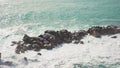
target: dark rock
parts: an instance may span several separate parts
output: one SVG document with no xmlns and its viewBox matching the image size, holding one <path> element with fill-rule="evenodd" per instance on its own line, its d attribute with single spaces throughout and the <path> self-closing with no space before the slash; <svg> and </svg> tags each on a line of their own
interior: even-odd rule
<svg viewBox="0 0 120 68">
<path fill-rule="evenodd" d="M 96 37 L 100 37 L 102 33 L 102 27 L 97 26 L 95 27 L 89 28 L 87 32 L 91 35 L 95 36 Z"/>
<path fill-rule="evenodd" d="M 44 49 L 46 49 L 51 50 L 53 47 L 53 45 L 49 44 L 44 44 Z"/>
<path fill-rule="evenodd" d="M 39 55 L 43 55 L 40 53 L 36 54 Z"/>
<path fill-rule="evenodd" d="M 56 36 L 48 33 L 45 33 L 43 36 L 44 40 L 44 44 L 49 44 L 50 42 L 53 46 L 56 45 L 57 45 L 58 41 L 56 40 L 58 40 Z"/>
<path fill-rule="evenodd" d="M 87 36 L 87 31 L 83 30 L 79 30 L 81 31 L 75 32 L 72 34 L 72 40 L 81 40 L 86 34 Z"/>
<path fill-rule="evenodd" d="M 46 32 L 45 30 L 45 33 L 49 33 L 51 35 L 50 39 L 53 41 L 50 42 L 55 43 L 52 45 L 56 45 L 62 43 L 62 40 L 60 31 L 47 30 Z"/>
<path fill-rule="evenodd" d="M 25 41 L 19 41 L 17 44 L 16 51 L 14 51 L 18 54 L 23 53 L 27 50 L 27 47 L 25 43 L 23 42 Z"/>
<path fill-rule="evenodd" d="M 59 33 L 59 36 L 62 42 L 67 43 L 71 43 L 72 41 L 72 33 L 64 29 L 62 30 L 61 30 L 57 33 Z"/>
<path fill-rule="evenodd" d="M 24 60 L 27 61 L 28 61 L 27 57 L 24 57 Z"/>
<path fill-rule="evenodd" d="M 23 38 L 23 41 L 26 43 L 32 44 L 37 43 L 40 41 L 44 40 L 43 39 L 42 37 L 29 37 L 29 36 L 25 34 Z"/>
<path fill-rule="evenodd" d="M 80 41 L 80 44 L 84 44 L 84 42 L 82 41 Z"/>
<path fill-rule="evenodd" d="M 116 32 L 116 28 L 118 27 L 112 26 L 102 27 L 96 26 L 95 27 L 89 28 L 87 32 L 91 35 L 95 36 L 96 37 L 101 37 L 101 35 L 109 35 L 117 33 Z"/>
<path fill-rule="evenodd" d="M 113 38 L 117 38 L 117 36 L 112 36 L 114 37 L 110 37 Z"/>
<path fill-rule="evenodd" d="M 13 46 L 19 43 L 16 41 L 12 41 L 11 47 L 12 46 Z"/>
<path fill-rule="evenodd" d="M 52 35 L 56 35 L 58 33 L 56 31 L 52 30 L 48 30 L 44 32 L 47 33 L 48 33 Z"/>
<path fill-rule="evenodd" d="M 18 44 L 18 42 L 16 41 L 11 41 L 13 42 L 11 43 Z"/>
<path fill-rule="evenodd" d="M 26 33 L 23 38 L 23 41 L 26 43 L 30 43 L 30 38 Z"/>
<path fill-rule="evenodd" d="M 12 62 L 11 61 L 7 61 L 3 64 L 8 65 L 12 65 Z"/>
<path fill-rule="evenodd" d="M 32 48 L 34 51 L 39 51 L 41 49 L 39 45 L 38 44 L 34 44 L 33 43 Z"/>
<path fill-rule="evenodd" d="M 50 42 L 48 40 L 44 40 L 43 43 L 45 44 L 49 44 Z"/>
<path fill-rule="evenodd" d="M 117 28 L 116 29 L 116 33 L 120 33 L 120 27 L 119 27 Z"/>
<path fill-rule="evenodd" d="M 55 47 L 59 46 L 63 43 L 71 43 L 72 41 L 76 41 L 73 43 L 77 44 L 79 43 L 84 44 L 84 42 L 80 40 L 82 39 L 88 34 L 89 34 L 95 37 L 99 38 L 104 35 L 110 35 L 118 33 L 120 33 L 120 27 L 118 26 L 114 26 L 110 25 L 110 26 L 103 27 L 97 26 L 92 27 L 87 30 L 88 31 L 83 30 L 79 30 L 81 31 L 71 33 L 71 32 L 65 29 L 59 31 L 49 30 L 45 31 L 43 35 L 39 35 L 38 37 L 31 37 L 26 34 L 24 35 L 23 40 L 24 41 L 17 41 L 19 42 L 14 41 L 12 42 L 13 44 L 11 45 L 15 45 L 16 44 L 17 45 L 16 49 L 16 53 L 18 54 L 23 53 L 28 50 L 31 50 L 38 51 L 42 49 L 47 49 L 49 50 L 54 48 Z M 115 36 L 113 37 L 111 38 L 118 38 Z M 89 44 L 89 41 L 88 42 Z"/>
<path fill-rule="evenodd" d="M 1 52 L 0 54 L 0 63 L 1 61 Z"/>
</svg>

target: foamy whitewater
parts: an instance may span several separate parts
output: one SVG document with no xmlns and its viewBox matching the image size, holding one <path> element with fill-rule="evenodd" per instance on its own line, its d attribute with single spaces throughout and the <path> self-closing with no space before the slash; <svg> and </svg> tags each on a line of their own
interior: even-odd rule
<svg viewBox="0 0 120 68">
<path fill-rule="evenodd" d="M 62 44 L 62 46 L 55 48 L 52 50 L 46 50 L 42 49 L 42 50 L 38 52 L 32 51 L 27 51 L 24 53 L 20 54 L 16 54 L 15 51 L 16 46 L 9 46 L 12 44 L 11 42 L 16 40 L 17 41 L 21 40 L 23 38 L 24 34 L 27 34 L 31 36 L 37 36 L 41 34 L 46 30 L 57 30 L 66 29 L 73 32 L 74 30 L 87 29 L 92 26 L 96 25 L 99 26 L 116 25 L 120 25 L 120 0 L 18 0 L 0 0 L 0 52 L 2 53 L 2 57 L 1 58 L 2 62 L 8 61 L 12 61 L 12 65 L 4 65 L 0 64 L 0 68 L 120 68 L 120 34 L 102 36 L 101 38 L 96 38 L 92 36 L 87 35 L 81 40 L 85 43 L 83 44 L 76 44 L 72 43 L 68 44 Z M 24 61 L 24 57 L 27 57 L 28 61 Z M 110 38 L 114 36 L 117 36 L 117 38 Z M 43 55 L 37 55 L 37 53 L 41 53 Z"/>
</svg>

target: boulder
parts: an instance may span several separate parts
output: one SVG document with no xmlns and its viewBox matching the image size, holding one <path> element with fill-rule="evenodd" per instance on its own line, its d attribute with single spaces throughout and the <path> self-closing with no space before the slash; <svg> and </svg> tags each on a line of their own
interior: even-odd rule
<svg viewBox="0 0 120 68">
<path fill-rule="evenodd" d="M 72 41 L 72 33 L 64 29 L 62 30 L 61 30 L 57 33 L 59 33 L 59 36 L 62 42 L 67 43 L 71 43 Z"/>
<path fill-rule="evenodd" d="M 102 31 L 102 27 L 96 26 L 95 27 L 89 28 L 87 32 L 91 35 L 95 36 L 96 37 L 101 37 L 102 33 L 105 33 L 103 32 Z"/>
<path fill-rule="evenodd" d="M 26 43 L 30 43 L 30 38 L 26 33 L 23 38 L 23 41 Z"/>
<path fill-rule="evenodd" d="M 72 40 L 76 40 L 80 41 L 86 34 L 87 36 L 87 31 L 83 30 L 79 30 L 81 31 L 75 32 L 72 34 Z"/>
</svg>

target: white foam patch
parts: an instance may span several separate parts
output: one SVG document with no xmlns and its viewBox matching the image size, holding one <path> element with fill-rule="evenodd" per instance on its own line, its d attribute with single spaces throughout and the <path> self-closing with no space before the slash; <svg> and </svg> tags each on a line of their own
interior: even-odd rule
<svg viewBox="0 0 120 68">
<path fill-rule="evenodd" d="M 111 63 L 115 63 L 120 62 L 120 41 L 119 43 L 120 38 L 120 34 L 116 34 L 117 38 L 110 38 L 115 35 L 109 36 L 104 36 L 101 38 L 96 38 L 92 36 L 87 36 L 83 39 L 81 40 L 85 43 L 83 44 L 72 44 L 74 43 L 68 44 L 62 44 L 62 46 L 57 48 L 55 48 L 52 50 L 41 50 L 40 52 L 42 55 L 40 56 L 36 54 L 39 52 L 32 51 L 27 51 L 26 53 L 20 54 L 15 54 L 15 47 L 17 46 L 10 46 L 11 40 L 13 38 L 17 40 L 18 39 L 20 39 L 20 37 L 15 36 L 11 36 L 4 41 L 3 46 L 1 43 L 0 46 L 0 51 L 2 54 L 2 60 L 5 61 L 12 61 L 16 68 L 73 68 L 74 65 L 72 64 L 81 63 L 86 63 L 90 62 L 94 64 L 101 63 L 99 62 Z M 28 59 L 27 63 L 24 59 L 24 57 L 27 57 Z M 14 68 L 14 66 L 12 66 L 13 68 Z"/>
</svg>

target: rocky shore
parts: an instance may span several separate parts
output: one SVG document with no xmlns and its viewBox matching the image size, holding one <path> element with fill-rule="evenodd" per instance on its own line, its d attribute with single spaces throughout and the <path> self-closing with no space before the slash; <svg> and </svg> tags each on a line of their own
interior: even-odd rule
<svg viewBox="0 0 120 68">
<path fill-rule="evenodd" d="M 75 32 L 71 32 L 65 29 L 59 31 L 49 30 L 45 31 L 43 35 L 40 35 L 36 37 L 31 37 L 26 34 L 24 36 L 22 40 L 23 41 L 15 41 L 11 42 L 14 43 L 10 46 L 17 45 L 16 49 L 15 50 L 16 53 L 18 54 L 23 53 L 28 50 L 31 50 L 38 51 L 42 49 L 49 49 L 47 50 L 52 49 L 56 47 L 61 45 L 59 44 L 65 43 L 69 43 L 74 42 L 75 44 L 79 43 L 83 44 L 85 43 L 80 40 L 88 34 L 93 36 L 99 38 L 104 35 L 110 35 L 120 33 L 120 26 L 111 26 L 113 25 L 104 27 L 96 26 L 92 27 L 87 30 L 80 30 L 76 32 L 75 30 Z"/>
<path fill-rule="evenodd" d="M 112 38 L 116 39 L 114 38 L 118 39 L 119 37 L 117 35 L 113 35 L 116 34 L 120 33 L 120 26 L 107 26 L 105 27 L 95 26 L 93 27 L 92 27 L 87 30 L 78 30 L 80 31 L 71 32 L 65 29 L 58 31 L 51 30 L 47 30 L 43 33 L 45 34 L 42 34 L 36 37 L 31 37 L 26 34 L 24 35 L 22 40 L 20 41 L 12 41 L 12 45 L 10 46 L 12 46 L 16 45 L 15 52 L 16 54 L 20 54 L 23 55 L 20 53 L 24 53 L 29 50 L 36 51 L 40 51 L 42 49 L 52 50 L 54 48 L 60 46 L 65 43 L 72 43 L 77 44 L 79 43 L 84 46 L 86 43 L 83 38 L 88 35 L 92 36 L 96 38 L 102 38 L 100 39 L 104 38 L 102 36 L 108 35 L 112 35 L 114 36 L 109 36 L 112 40 Z M 9 65 L 10 66 L 15 66 L 13 62 L 14 61 L 6 61 L 2 59 L 2 55 L 4 55 L 4 54 L 0 52 L 0 67 L 3 68 L 3 66 L 8 66 L 8 67 L 5 68 L 9 68 Z M 26 62 L 28 62 L 30 59 L 29 60 L 27 56 L 24 56 L 23 59 Z M 88 41 L 90 40 L 85 40 L 89 43 L 93 43 L 91 42 L 95 40 Z M 44 56 L 40 53 L 35 54 L 37 55 L 40 56 Z"/>
</svg>

